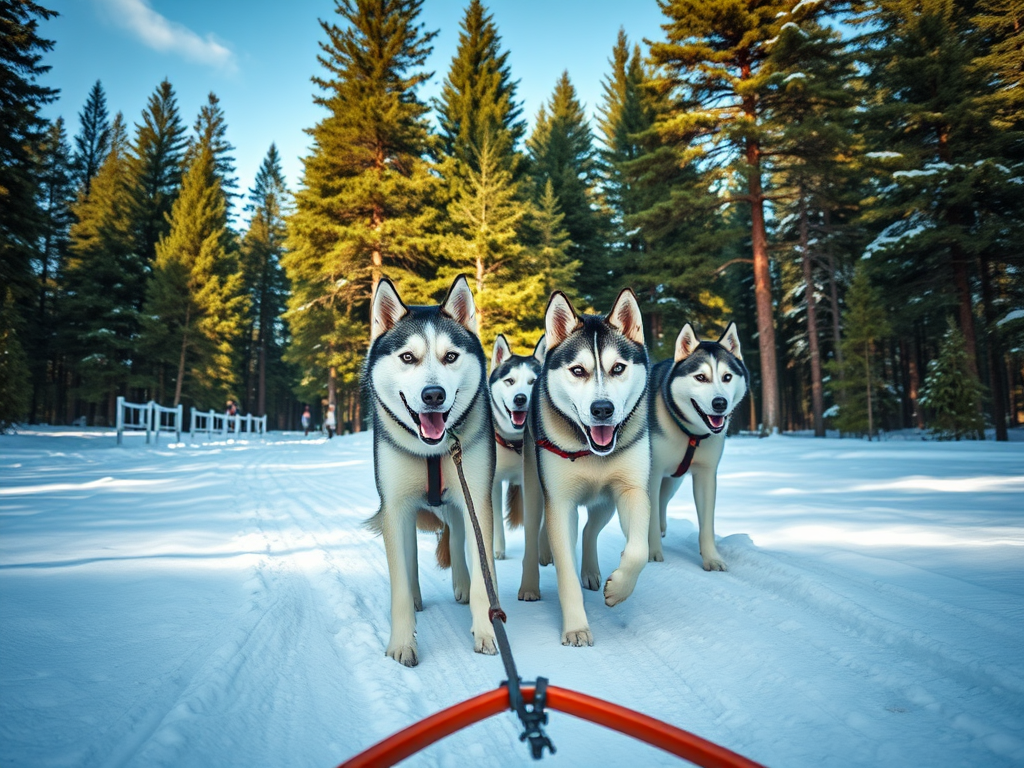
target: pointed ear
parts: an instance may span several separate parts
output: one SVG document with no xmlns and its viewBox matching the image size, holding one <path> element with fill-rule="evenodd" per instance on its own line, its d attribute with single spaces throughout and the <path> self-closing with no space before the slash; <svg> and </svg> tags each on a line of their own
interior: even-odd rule
<svg viewBox="0 0 1024 768">
<path fill-rule="evenodd" d="M 737 328 L 735 322 L 731 322 L 725 332 L 719 340 L 719 343 L 728 351 L 741 360 L 742 358 Z"/>
<path fill-rule="evenodd" d="M 394 285 L 388 278 L 384 277 L 379 282 L 372 303 L 371 343 L 384 333 L 392 328 L 407 314 L 408 310 L 400 298 Z"/>
<path fill-rule="evenodd" d="M 607 317 L 606 322 L 629 339 L 641 345 L 645 343 L 641 312 L 635 295 L 631 288 L 624 288 L 616 299 Z"/>
<path fill-rule="evenodd" d="M 495 370 L 507 359 L 511 356 L 511 350 L 503 334 L 499 334 L 495 341 L 492 353 L 491 364 L 491 371 Z"/>
<path fill-rule="evenodd" d="M 477 334 L 475 303 L 467 280 L 464 275 L 460 275 L 452 284 L 444 301 L 441 306 L 441 313 L 457 322 L 471 332 Z"/>
<path fill-rule="evenodd" d="M 699 343 L 695 333 L 691 325 L 687 322 L 681 330 L 675 342 L 675 351 L 674 358 L 675 362 L 679 362 L 685 359 L 695 350 Z"/>
<path fill-rule="evenodd" d="M 555 291 L 551 297 L 545 314 L 546 344 L 548 351 L 552 350 L 581 325 L 581 321 L 565 294 L 560 291 Z"/>
<path fill-rule="evenodd" d="M 546 335 L 542 335 L 535 347 L 533 354 L 534 358 L 543 365 L 545 359 L 547 348 L 546 339 Z"/>
</svg>

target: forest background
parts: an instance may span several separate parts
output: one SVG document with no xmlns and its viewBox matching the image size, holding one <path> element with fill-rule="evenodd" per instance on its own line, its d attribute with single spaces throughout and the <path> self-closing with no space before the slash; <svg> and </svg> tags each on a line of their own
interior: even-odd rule
<svg viewBox="0 0 1024 768">
<path fill-rule="evenodd" d="M 926 428 L 939 437 L 977 437 L 988 426 L 999 440 L 1024 419 L 1024 282 L 1021 277 L 1024 187 L 1024 0 L 839 2 L 728 0 L 662 2 L 660 36 L 610 41 L 606 70 L 573 74 L 600 80 L 601 98 L 589 116 L 567 70 L 535 114 L 527 116 L 494 15 L 477 0 L 465 5 L 455 53 L 445 69 L 431 74 L 425 66 L 437 33 L 422 23 L 423 0 L 337 0 L 320 11 L 320 54 L 309 65 L 321 118 L 309 127 L 301 177 L 290 187 L 274 144 L 244 191 L 237 176 L 225 110 L 212 92 L 189 128 L 170 81 L 159 82 L 136 119 L 113 111 L 98 80 L 74 119 L 47 119 L 60 94 L 45 84 L 52 10 L 28 0 L 0 0 L 0 428 L 18 421 L 112 425 L 116 398 L 220 409 L 229 397 L 277 428 L 294 428 L 303 403 L 336 403 L 347 430 L 366 426 L 358 379 L 368 342 L 369 298 L 382 274 L 394 279 L 408 303 L 436 302 L 455 274 L 469 275 L 476 295 L 485 350 L 503 332 L 517 349 L 531 347 L 542 332 L 544 306 L 551 289 L 567 290 L 581 310 L 605 311 L 621 286 L 632 286 L 640 299 L 653 358 L 668 357 L 683 322 L 712 339 L 734 319 L 753 378 L 752 396 L 733 420 L 733 428 L 874 434 L 881 429 Z M 125 9 L 156 13 L 144 0 L 118 0 Z M 430 99 L 421 95 L 433 77 L 440 85 Z"/>
</svg>

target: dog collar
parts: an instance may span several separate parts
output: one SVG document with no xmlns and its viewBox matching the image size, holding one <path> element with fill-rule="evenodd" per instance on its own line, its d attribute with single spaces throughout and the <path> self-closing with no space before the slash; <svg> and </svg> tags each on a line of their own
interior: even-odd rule
<svg viewBox="0 0 1024 768">
<path fill-rule="evenodd" d="M 427 457 L 427 504 L 432 507 L 437 507 L 442 505 L 443 481 L 441 467 L 441 455 Z"/>
<path fill-rule="evenodd" d="M 563 458 L 567 458 L 572 461 L 585 456 L 591 455 L 591 450 L 585 450 L 573 452 L 568 452 L 562 449 L 547 439 L 539 439 L 535 441 L 537 446 L 555 454 Z"/>
<path fill-rule="evenodd" d="M 508 449 L 514 450 L 517 454 L 522 455 L 524 441 L 522 440 L 517 441 L 507 440 L 496 431 L 495 434 L 495 442 Z"/>
</svg>

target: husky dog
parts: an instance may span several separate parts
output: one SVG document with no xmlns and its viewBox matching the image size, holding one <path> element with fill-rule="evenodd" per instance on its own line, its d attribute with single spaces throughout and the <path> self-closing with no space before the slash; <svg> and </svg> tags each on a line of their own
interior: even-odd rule
<svg viewBox="0 0 1024 768">
<path fill-rule="evenodd" d="M 531 355 L 513 355 L 505 337 L 499 333 L 493 348 L 489 381 L 491 409 L 494 424 L 497 457 L 492 496 L 494 519 L 494 559 L 504 559 L 505 553 L 502 488 L 504 482 L 508 481 L 508 520 L 510 527 L 515 528 L 522 524 L 522 510 L 521 487 L 523 483 L 523 437 L 531 392 L 545 355 L 545 341 L 542 335 Z"/>
<path fill-rule="evenodd" d="M 630 596 L 648 557 L 650 444 L 647 422 L 647 397 L 648 363 L 639 307 L 631 289 L 621 291 L 607 317 L 577 314 L 564 293 L 554 292 L 545 311 L 547 354 L 535 387 L 527 424 L 524 476 L 525 548 L 519 600 L 540 599 L 538 546 L 542 514 L 556 571 L 563 622 L 561 638 L 563 645 L 583 646 L 594 644 L 584 608 L 581 583 L 576 574 L 575 555 L 578 525 L 578 505 L 587 506 L 588 518 L 583 537 L 582 585 L 597 591 L 601 584 L 596 545 L 597 535 L 617 509 L 627 541 L 618 567 L 604 584 L 605 603 L 612 607 Z"/>
<path fill-rule="evenodd" d="M 657 364 L 652 370 L 649 393 L 652 457 L 650 488 L 651 510 L 649 537 L 650 560 L 663 561 L 662 540 L 667 528 L 667 504 L 682 483 L 682 476 L 690 471 L 699 528 L 699 546 L 705 571 L 725 571 L 728 567 L 715 546 L 714 523 L 718 466 L 722 455 L 728 423 L 733 411 L 749 390 L 749 375 L 742 358 L 735 324 L 731 323 L 719 341 L 698 341 L 690 324 L 684 325 L 676 340 L 674 358 Z"/>
<path fill-rule="evenodd" d="M 383 534 L 391 584 L 391 634 L 386 654 L 408 667 L 418 664 L 414 611 L 423 609 L 418 580 L 416 518 L 441 519 L 449 536 L 441 539 L 438 560 L 450 555 L 455 600 L 470 603 L 475 651 L 490 654 L 497 653 L 477 548 L 463 494 L 447 445 L 448 431 L 457 433 L 462 443 L 464 470 L 484 538 L 488 566 L 494 574 L 491 546 L 491 491 L 495 462 L 493 431 L 486 386 L 486 359 L 477 336 L 475 304 L 465 277 L 457 278 L 440 306 L 418 307 L 403 304 L 393 284 L 385 277 L 378 285 L 372 303 L 371 344 L 364 377 L 367 395 L 373 404 L 374 472 L 382 507 L 368 525 Z M 465 561 L 467 529 L 469 532 L 471 572 Z M 440 552 L 449 543 L 450 552 Z"/>
</svg>

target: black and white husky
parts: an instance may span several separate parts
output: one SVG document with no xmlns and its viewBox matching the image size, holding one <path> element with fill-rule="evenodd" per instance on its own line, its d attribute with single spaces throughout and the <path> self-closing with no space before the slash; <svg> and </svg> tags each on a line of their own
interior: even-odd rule
<svg viewBox="0 0 1024 768">
<path fill-rule="evenodd" d="M 503 484 L 508 482 L 508 523 L 514 528 L 522 524 L 523 438 L 530 399 L 534 384 L 544 359 L 545 341 L 543 335 L 531 355 L 513 355 L 504 335 L 499 334 L 493 348 L 489 381 L 491 407 L 495 430 L 496 462 L 492 498 L 494 537 L 493 546 L 495 559 L 504 559 L 505 553 L 504 523 L 502 517 L 503 505 Z"/>
<path fill-rule="evenodd" d="M 450 529 L 450 557 L 455 600 L 470 603 L 475 651 L 490 654 L 497 653 L 477 547 L 456 470 L 448 452 L 448 431 L 456 432 L 462 444 L 464 470 L 483 533 L 488 567 L 494 572 L 491 548 L 491 492 L 495 461 L 494 435 L 486 385 L 486 359 L 477 335 L 475 304 L 466 280 L 462 276 L 454 282 L 441 306 L 405 306 L 391 281 L 382 278 L 373 297 L 371 339 L 364 380 L 373 408 L 374 472 L 382 507 L 368 524 L 383 534 L 391 584 L 391 634 L 386 654 L 408 667 L 418 664 L 414 611 L 423 609 L 418 580 L 416 525 L 424 510 L 432 513 Z M 471 566 L 468 570 L 465 555 L 468 530 Z"/>
<path fill-rule="evenodd" d="M 575 554 L 578 528 L 578 506 L 587 506 L 588 519 L 583 538 L 582 584 L 593 591 L 602 588 L 597 556 L 597 535 L 617 509 L 627 541 L 618 567 L 604 584 L 605 603 L 612 607 L 629 597 L 648 558 L 650 447 L 647 420 L 648 361 L 639 307 L 631 289 L 620 293 L 607 317 L 577 314 L 565 295 L 556 291 L 549 301 L 545 317 L 547 350 L 544 365 L 536 383 L 527 423 L 524 469 L 525 548 L 519 600 L 539 600 L 539 540 L 542 514 L 556 571 L 563 622 L 561 637 L 563 645 L 593 645 L 593 639 L 584 608 L 580 577 L 576 576 Z"/>
<path fill-rule="evenodd" d="M 717 342 L 699 341 L 690 325 L 684 325 L 676 340 L 674 358 L 657 364 L 652 370 L 649 393 L 652 457 L 650 492 L 652 508 L 649 532 L 650 559 L 663 561 L 662 540 L 667 528 L 667 504 L 678 489 L 687 470 L 691 475 L 699 528 L 699 544 L 704 570 L 724 572 L 728 568 L 715 545 L 714 526 L 718 466 L 723 452 L 726 433 L 731 414 L 749 390 L 749 376 L 743 360 L 734 322 Z"/>
</svg>

